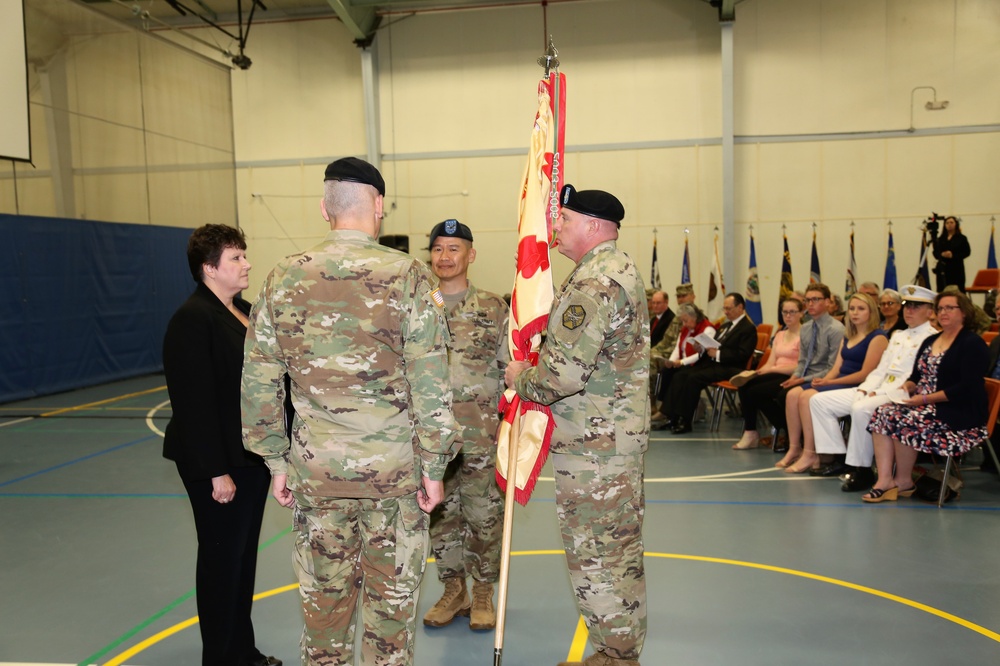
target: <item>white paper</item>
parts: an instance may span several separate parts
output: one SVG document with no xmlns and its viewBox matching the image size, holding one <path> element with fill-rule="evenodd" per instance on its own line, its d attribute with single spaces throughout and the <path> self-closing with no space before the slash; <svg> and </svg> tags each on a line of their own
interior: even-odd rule
<svg viewBox="0 0 1000 666">
<path fill-rule="evenodd" d="M 720 348 L 720 343 L 710 336 L 703 332 L 694 337 L 693 341 L 699 344 L 705 349 L 714 348 Z"/>
</svg>

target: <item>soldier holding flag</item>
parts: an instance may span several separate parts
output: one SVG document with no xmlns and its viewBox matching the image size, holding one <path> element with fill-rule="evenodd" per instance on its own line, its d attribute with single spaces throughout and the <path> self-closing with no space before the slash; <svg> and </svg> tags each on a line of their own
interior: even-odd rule
<svg viewBox="0 0 1000 666">
<path fill-rule="evenodd" d="M 648 442 L 650 402 L 646 399 L 649 353 L 649 323 L 642 280 L 635 263 L 615 246 L 625 209 L 616 197 L 601 190 L 577 191 L 569 184 L 561 190 L 562 212 L 553 226 L 558 235 L 559 251 L 577 264 L 553 303 L 536 367 L 525 361 L 512 361 L 506 368 L 506 383 L 524 399 L 551 406 L 556 425 L 552 442 L 552 460 L 555 473 L 557 512 L 575 596 L 596 652 L 583 662 L 565 662 L 559 666 L 637 666 L 646 631 L 646 604 L 642 528 L 644 510 L 643 459 Z"/>
</svg>

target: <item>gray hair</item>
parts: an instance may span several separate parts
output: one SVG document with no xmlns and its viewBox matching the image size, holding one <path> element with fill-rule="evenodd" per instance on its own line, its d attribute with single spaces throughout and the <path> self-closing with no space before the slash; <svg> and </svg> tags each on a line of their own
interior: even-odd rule
<svg viewBox="0 0 1000 666">
<path fill-rule="evenodd" d="M 344 181 L 329 180 L 324 182 L 324 203 L 327 211 L 334 219 L 350 214 L 365 216 L 374 208 L 375 196 L 377 192 L 374 187 L 363 183 Z"/>
<path fill-rule="evenodd" d="M 699 318 L 700 311 L 695 305 L 688 303 L 678 306 L 677 317 L 686 316 L 694 318 L 697 322 Z"/>
<path fill-rule="evenodd" d="M 901 294 L 897 290 L 887 288 L 882 291 L 880 295 L 880 301 L 882 297 L 888 297 L 897 304 L 901 304 L 902 300 Z"/>
</svg>

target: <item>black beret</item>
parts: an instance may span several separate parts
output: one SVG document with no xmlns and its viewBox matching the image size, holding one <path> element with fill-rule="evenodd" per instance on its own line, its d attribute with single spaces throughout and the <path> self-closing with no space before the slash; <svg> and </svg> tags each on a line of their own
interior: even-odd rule
<svg viewBox="0 0 1000 666">
<path fill-rule="evenodd" d="M 337 160 L 329 164 L 326 169 L 324 181 L 334 180 L 339 181 L 357 182 L 370 185 L 376 188 L 380 195 L 385 195 L 385 182 L 378 169 L 366 161 L 353 157 L 345 157 Z"/>
<path fill-rule="evenodd" d="M 435 225 L 430 233 L 430 240 L 429 245 L 433 246 L 435 240 L 441 236 L 458 238 L 473 242 L 473 236 L 469 227 L 454 219 L 449 219 Z"/>
<path fill-rule="evenodd" d="M 562 188 L 560 199 L 562 207 L 593 217 L 604 219 L 614 222 L 620 227 L 620 223 L 625 215 L 624 207 L 615 196 L 607 192 L 599 190 L 589 190 L 577 191 L 571 184 L 567 184 Z"/>
</svg>

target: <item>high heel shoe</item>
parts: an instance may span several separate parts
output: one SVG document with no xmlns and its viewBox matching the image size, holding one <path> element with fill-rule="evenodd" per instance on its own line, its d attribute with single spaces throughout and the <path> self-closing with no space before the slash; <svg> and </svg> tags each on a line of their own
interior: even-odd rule
<svg viewBox="0 0 1000 666">
<path fill-rule="evenodd" d="M 745 450 L 757 448 L 760 446 L 760 440 L 756 432 L 752 431 L 745 431 L 739 441 L 731 447 L 734 450 Z"/>
<path fill-rule="evenodd" d="M 886 489 L 871 488 L 867 494 L 863 495 L 861 499 L 865 502 L 870 503 L 880 503 L 886 501 L 896 501 L 899 494 L 898 488 L 894 486 L 894 487 Z M 911 490 L 909 489 L 903 492 L 908 492 Z"/>
<path fill-rule="evenodd" d="M 901 489 L 897 487 L 897 493 L 898 497 L 907 498 L 911 497 L 915 493 L 916 489 L 915 483 L 914 485 L 906 489 Z"/>
</svg>

